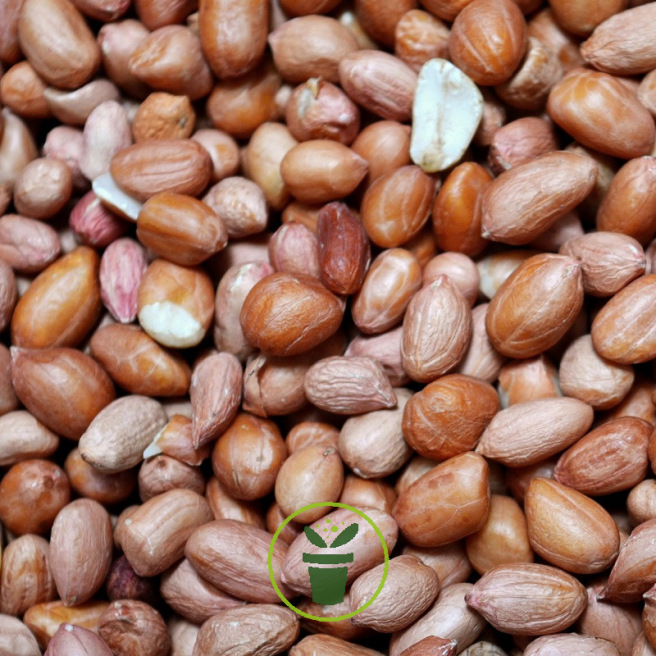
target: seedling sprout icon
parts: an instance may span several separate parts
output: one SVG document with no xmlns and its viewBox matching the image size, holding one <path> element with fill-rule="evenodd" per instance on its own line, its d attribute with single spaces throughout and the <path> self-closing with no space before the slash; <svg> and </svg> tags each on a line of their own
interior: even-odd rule
<svg viewBox="0 0 656 656">
<path fill-rule="evenodd" d="M 336 554 L 315 554 L 303 553 L 303 562 L 325 566 L 323 567 L 308 567 L 313 602 L 323 605 L 333 605 L 341 603 L 345 597 L 348 569 L 346 563 L 353 562 L 354 553 Z M 308 526 L 304 528 L 305 535 L 310 542 L 317 547 L 334 549 L 343 546 L 352 540 L 358 533 L 358 523 L 352 523 L 340 531 L 339 527 L 335 525 L 323 527 L 323 532 L 340 532 L 331 543 L 327 544 L 320 534 Z M 340 567 L 326 567 L 328 565 L 344 565 Z M 326 523 L 330 525 L 330 519 L 325 519 Z M 320 529 L 321 522 L 315 526 Z"/>
</svg>

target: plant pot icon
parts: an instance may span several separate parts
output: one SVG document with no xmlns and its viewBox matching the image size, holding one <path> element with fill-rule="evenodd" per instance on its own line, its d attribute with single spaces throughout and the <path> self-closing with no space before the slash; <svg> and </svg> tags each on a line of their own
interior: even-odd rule
<svg viewBox="0 0 656 656">
<path fill-rule="evenodd" d="M 338 554 L 317 554 L 303 553 L 303 562 L 320 565 L 324 567 L 308 567 L 313 602 L 323 605 L 333 605 L 341 603 L 345 597 L 348 571 L 348 566 L 331 567 L 331 565 L 342 565 L 353 562 L 354 553 Z M 358 525 L 354 523 L 344 529 L 330 545 L 330 549 L 342 546 L 354 538 L 358 531 Z M 328 545 L 316 531 L 306 526 L 304 532 L 311 543 L 318 547 L 328 548 Z M 339 530 L 338 527 L 331 527 L 333 531 Z"/>
<path fill-rule="evenodd" d="M 322 605 L 332 605 L 341 603 L 345 597 L 348 570 L 348 566 L 328 567 L 328 565 L 338 565 L 353 562 L 353 553 L 341 554 L 309 554 L 303 553 L 303 562 L 325 565 L 325 567 L 308 567 L 313 602 Z"/>
</svg>

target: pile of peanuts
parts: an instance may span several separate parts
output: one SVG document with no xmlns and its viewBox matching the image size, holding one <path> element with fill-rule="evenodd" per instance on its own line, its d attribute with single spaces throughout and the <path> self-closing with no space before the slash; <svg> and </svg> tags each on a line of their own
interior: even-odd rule
<svg viewBox="0 0 656 656">
<path fill-rule="evenodd" d="M 455 656 L 656 656 L 656 648 L 656 77 L 656 2 L 619 0 L 0 0 L 0 653 L 12 656 Z M 349 525 L 350 542 L 331 553 L 352 555 L 340 604 L 316 602 L 306 559 L 330 552 L 317 537 Z"/>
</svg>

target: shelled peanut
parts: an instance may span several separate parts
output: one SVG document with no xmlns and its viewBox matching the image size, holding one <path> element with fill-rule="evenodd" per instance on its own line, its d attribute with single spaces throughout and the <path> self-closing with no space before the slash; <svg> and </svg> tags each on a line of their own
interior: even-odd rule
<svg viewBox="0 0 656 656">
<path fill-rule="evenodd" d="M 210 654 L 552 656 L 579 654 L 642 656 L 656 654 L 656 314 L 656 3 L 631 0 L 408 0 L 169 0 L 0 0 L 0 652 L 18 656 L 205 656 Z M 333 605 L 316 604 L 305 558 L 321 553 L 304 526 L 355 523 L 345 599 Z M 281 605 L 281 594 L 306 616 Z M 372 525 L 340 503 L 365 512 Z"/>
</svg>

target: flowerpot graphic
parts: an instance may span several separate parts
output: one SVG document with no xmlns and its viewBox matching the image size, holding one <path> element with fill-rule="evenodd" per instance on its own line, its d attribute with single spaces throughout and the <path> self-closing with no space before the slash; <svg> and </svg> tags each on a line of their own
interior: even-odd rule
<svg viewBox="0 0 656 656">
<path fill-rule="evenodd" d="M 340 566 L 354 561 L 354 553 L 338 554 L 317 554 L 303 553 L 303 561 L 312 565 L 322 565 L 322 567 L 315 567 L 311 566 L 308 568 L 313 602 L 323 605 L 334 605 L 342 602 L 346 592 L 348 566 Z M 336 548 L 345 544 L 355 537 L 358 531 L 358 525 L 354 523 L 344 529 L 329 546 L 318 533 L 311 528 L 306 526 L 304 531 L 310 542 L 316 546 L 323 548 Z M 333 526 L 331 531 L 338 531 L 339 527 Z"/>
<path fill-rule="evenodd" d="M 347 566 L 335 567 L 327 566 L 353 562 L 353 553 L 347 554 L 303 554 L 303 562 L 325 565 L 328 567 L 308 567 L 309 573 L 313 602 L 323 605 L 332 605 L 341 603 L 345 597 L 348 570 Z"/>
</svg>

